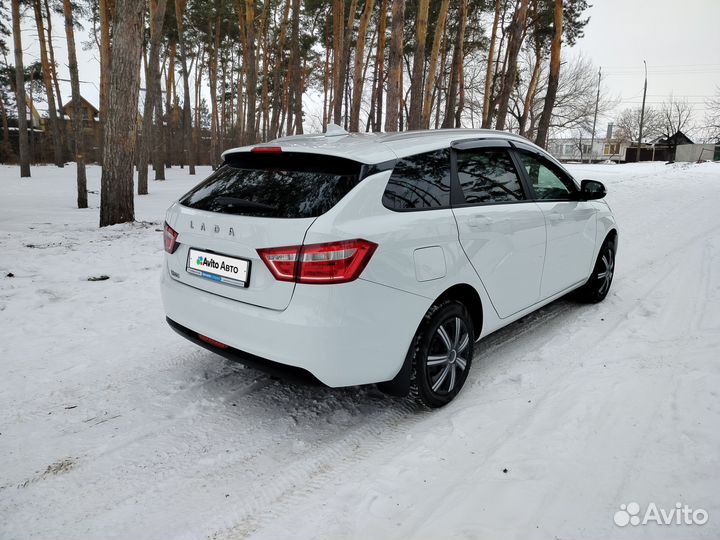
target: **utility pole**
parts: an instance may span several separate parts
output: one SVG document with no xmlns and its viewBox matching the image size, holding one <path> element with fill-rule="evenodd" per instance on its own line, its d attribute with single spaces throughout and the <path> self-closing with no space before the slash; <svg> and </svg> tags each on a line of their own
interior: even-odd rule
<svg viewBox="0 0 720 540">
<path fill-rule="evenodd" d="M 647 65 L 644 59 L 645 75 L 644 88 L 643 95 L 641 112 L 639 132 L 638 145 L 636 161 L 640 162 L 640 150 L 642 142 L 644 119 L 645 108 L 647 85 Z"/>
<path fill-rule="evenodd" d="M 599 103 L 600 94 L 601 76 L 601 66 L 598 73 L 598 84 L 596 102 L 594 116 L 592 132 L 591 138 L 590 153 L 589 162 L 592 162 L 593 149 L 595 136 L 596 125 Z"/>
</svg>

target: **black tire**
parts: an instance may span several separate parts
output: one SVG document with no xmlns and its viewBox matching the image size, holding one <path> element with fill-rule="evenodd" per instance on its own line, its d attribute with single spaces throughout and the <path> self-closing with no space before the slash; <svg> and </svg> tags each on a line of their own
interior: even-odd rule
<svg viewBox="0 0 720 540">
<path fill-rule="evenodd" d="M 606 239 L 600 251 L 591 275 L 588 280 L 578 291 L 577 296 L 578 300 L 588 303 L 598 303 L 605 299 L 610 289 L 615 270 L 615 245 L 613 239 Z"/>
<path fill-rule="evenodd" d="M 464 305 L 457 301 L 449 300 L 430 307 L 414 338 L 409 351 L 412 368 L 410 392 L 422 404 L 431 408 L 442 407 L 454 399 L 466 381 L 472 362 L 475 337 L 472 319 Z"/>
</svg>

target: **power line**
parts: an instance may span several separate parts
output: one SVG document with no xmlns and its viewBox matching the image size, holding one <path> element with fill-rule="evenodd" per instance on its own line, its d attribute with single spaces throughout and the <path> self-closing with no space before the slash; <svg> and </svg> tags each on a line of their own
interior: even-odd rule
<svg viewBox="0 0 720 540">
<path fill-rule="evenodd" d="M 672 68 L 697 67 L 704 67 L 715 66 L 720 67 L 720 63 L 703 63 L 699 64 L 656 64 L 650 69 L 657 68 L 663 69 L 666 68 Z M 613 70 L 620 69 L 627 70 L 644 71 L 644 68 L 640 67 L 632 66 L 604 66 L 607 69 Z"/>
</svg>

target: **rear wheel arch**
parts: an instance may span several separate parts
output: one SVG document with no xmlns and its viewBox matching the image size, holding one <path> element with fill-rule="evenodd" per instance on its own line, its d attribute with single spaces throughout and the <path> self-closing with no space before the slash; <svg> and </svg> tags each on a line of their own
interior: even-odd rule
<svg viewBox="0 0 720 540">
<path fill-rule="evenodd" d="M 445 290 L 433 303 L 433 305 L 439 305 L 448 300 L 454 300 L 463 304 L 468 311 L 472 320 L 474 331 L 476 338 L 480 336 L 483 322 L 483 310 L 482 301 L 478 292 L 473 286 L 465 283 L 459 283 Z"/>
<path fill-rule="evenodd" d="M 410 392 L 414 353 L 413 349 L 417 335 L 427 320 L 429 314 L 439 307 L 450 302 L 459 302 L 464 306 L 471 318 L 475 340 L 480 336 L 483 322 L 483 309 L 480 295 L 474 287 L 466 283 L 458 283 L 448 288 L 436 298 L 418 323 L 417 328 L 404 362 L 396 376 L 391 380 L 378 384 L 379 388 L 390 395 L 405 396 Z"/>
</svg>

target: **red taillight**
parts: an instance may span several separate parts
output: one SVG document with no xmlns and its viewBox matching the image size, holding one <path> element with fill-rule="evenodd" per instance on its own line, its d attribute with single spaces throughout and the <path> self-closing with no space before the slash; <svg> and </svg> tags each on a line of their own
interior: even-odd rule
<svg viewBox="0 0 720 540">
<path fill-rule="evenodd" d="M 355 280 L 365 268 L 378 244 L 360 239 L 346 241 L 274 248 L 258 249 L 258 253 L 270 271 L 277 280 L 311 284 L 343 283 Z"/>
<path fill-rule="evenodd" d="M 163 235 L 164 241 L 164 247 L 165 251 L 171 254 L 175 252 L 178 246 L 177 239 L 178 233 L 175 231 L 165 222 L 164 227 L 164 231 Z"/>
<path fill-rule="evenodd" d="M 353 240 L 321 244 L 306 245 L 302 247 L 299 268 L 299 283 L 332 283 L 352 281 L 357 278 L 366 266 L 378 245 L 365 240 Z"/>
<path fill-rule="evenodd" d="M 251 153 L 282 153 L 282 148 L 278 146 L 257 146 L 250 149 Z"/>
<path fill-rule="evenodd" d="M 284 247 L 257 249 L 258 254 L 276 279 L 282 281 L 295 281 L 296 275 L 296 268 L 298 261 L 301 246 L 288 246 Z"/>
</svg>

